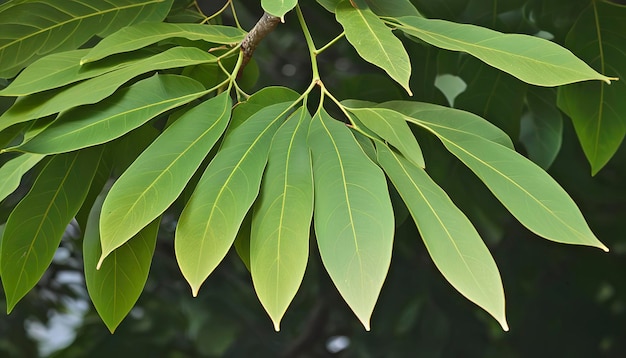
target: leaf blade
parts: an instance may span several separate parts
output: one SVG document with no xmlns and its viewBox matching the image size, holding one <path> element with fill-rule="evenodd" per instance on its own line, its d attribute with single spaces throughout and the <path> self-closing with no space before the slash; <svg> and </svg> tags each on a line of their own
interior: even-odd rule
<svg viewBox="0 0 626 358">
<path fill-rule="evenodd" d="M 21 179 L 24 174 L 42 160 L 46 156 L 37 154 L 24 154 L 9 161 L 0 167 L 0 178 L 4 178 L 0 182 L 0 202 L 17 189 Z"/>
</svg>

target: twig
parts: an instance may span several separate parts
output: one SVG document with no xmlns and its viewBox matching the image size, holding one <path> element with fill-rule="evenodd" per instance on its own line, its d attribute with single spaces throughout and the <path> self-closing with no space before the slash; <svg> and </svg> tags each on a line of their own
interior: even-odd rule
<svg viewBox="0 0 626 358">
<path fill-rule="evenodd" d="M 272 31 L 273 31 L 281 20 L 280 18 L 269 14 L 266 11 L 263 15 L 252 29 L 246 36 L 242 42 L 240 48 L 244 55 L 242 64 L 238 73 L 238 77 L 240 76 L 248 62 L 249 62 L 256 48 L 263 38 L 267 36 Z"/>
</svg>

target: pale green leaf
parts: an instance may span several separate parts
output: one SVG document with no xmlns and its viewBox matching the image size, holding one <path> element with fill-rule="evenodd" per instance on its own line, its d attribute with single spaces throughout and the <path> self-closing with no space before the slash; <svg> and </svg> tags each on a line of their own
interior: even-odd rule
<svg viewBox="0 0 626 358">
<path fill-rule="evenodd" d="M 291 89 L 284 87 L 277 87 L 269 86 L 257 91 L 244 102 L 237 103 L 233 110 L 232 119 L 229 125 L 229 131 L 233 130 L 243 123 L 254 114 L 264 108 L 277 103 L 296 101 L 301 95 Z"/>
<path fill-rule="evenodd" d="M 606 2 L 590 2 L 589 6 L 581 15 L 567 36 L 566 45 L 598 70 L 619 76 L 621 80 L 609 85 L 602 83 L 583 83 L 570 85 L 559 89 L 558 98 L 558 105 L 571 119 L 584 152 L 590 164 L 593 176 L 603 168 L 617 151 L 626 135 L 626 53 L 623 48 L 626 41 L 626 7 Z"/>
<path fill-rule="evenodd" d="M 370 9 L 375 13 L 380 16 L 394 17 L 405 16 L 422 16 L 413 4 L 408 0 L 395 0 L 391 1 L 387 0 L 365 0 Z"/>
<path fill-rule="evenodd" d="M 513 150 L 477 135 L 440 126 L 425 124 L 421 119 L 423 113 L 417 112 L 406 113 L 408 120 L 429 130 L 439 138 L 448 150 L 458 158 L 476 174 L 507 209 L 525 226 L 537 235 L 556 242 L 594 246 L 604 250 L 608 250 L 592 233 L 580 211 L 568 194 L 548 174 L 535 164 Z"/>
<path fill-rule="evenodd" d="M 308 142 L 312 152 L 315 194 L 314 219 L 315 231 L 322 261 L 332 280 L 342 296 L 367 330 L 370 330 L 370 318 L 390 265 L 394 231 L 394 218 L 386 181 L 383 171 L 367 157 L 347 127 L 342 123 L 331 118 L 322 108 L 314 117 L 310 129 Z"/>
<path fill-rule="evenodd" d="M 555 86 L 587 80 L 602 80 L 608 83 L 614 79 L 598 73 L 566 49 L 550 41 L 537 37 L 519 34 L 505 34 L 489 29 L 473 25 L 456 23 L 443 20 L 428 19 L 414 16 L 397 17 L 398 28 L 405 32 L 437 47 L 449 50 L 469 53 L 490 65 L 510 74 L 528 83 L 543 86 Z"/>
<path fill-rule="evenodd" d="M 8 87 L 0 91 L 0 96 L 22 96 L 55 88 L 61 87 L 65 85 L 101 75 L 130 65 L 149 56 L 149 52 L 139 52 L 125 55 L 124 58 L 117 57 L 98 62 L 97 64 L 80 65 L 80 60 L 90 49 L 79 49 L 70 51 L 52 54 L 42 58 L 36 61 L 26 68 L 12 81 Z"/>
<path fill-rule="evenodd" d="M 307 144 L 307 135 L 311 117 L 307 110 L 301 107 L 281 127 L 273 138 L 267 166 L 264 175 L 259 198 L 255 204 L 250 241 L 250 269 L 257 296 L 274 323 L 277 332 L 280 327 L 280 322 L 302 281 L 307 263 L 311 221 L 313 213 L 313 183 L 310 153 Z"/>
<path fill-rule="evenodd" d="M 561 147 L 563 132 L 563 121 L 561 113 L 556 107 L 556 90 L 535 87 L 528 90 L 526 99 L 528 111 L 521 119 L 520 132 L 520 139 L 527 151 L 529 159 L 530 159 L 544 169 L 549 168 L 559 152 Z"/>
<path fill-rule="evenodd" d="M 12 310 L 20 299 L 35 286 L 51 262 L 66 228 L 83 203 L 95 173 L 102 154 L 102 147 L 54 156 L 42 170 L 28 194 L 21 200 L 9 216 L 3 236 L 0 262 L 2 275 L 2 282 L 6 296 L 8 312 Z"/>
<path fill-rule="evenodd" d="M 228 131 L 220 149 L 205 171 L 180 217 L 176 231 L 175 242 L 175 252 L 180 269 L 192 288 L 192 292 L 195 297 L 201 285 L 224 257 L 232 245 L 239 228 L 245 216 L 258 194 L 262 175 L 265 167 L 272 138 L 282 121 L 292 103 L 288 102 L 269 106 L 259 111 L 234 130 Z"/>
<path fill-rule="evenodd" d="M 206 156 L 224 131 L 231 113 L 231 99 L 227 91 L 187 111 L 162 133 L 130 166 L 114 184 L 104 202 L 100 224 L 100 231 L 102 247 L 102 260 L 114 250 L 122 245 L 167 209 L 181 193 Z"/>
<path fill-rule="evenodd" d="M 207 93 L 203 86 L 191 78 L 175 75 L 155 75 L 119 91 L 110 97 L 92 106 L 83 106 L 65 112 L 58 117 L 56 121 L 36 136 L 16 148 L 21 151 L 44 154 L 67 152 L 111 141 L 136 128 L 160 114 L 189 102 Z"/>
<path fill-rule="evenodd" d="M 0 168 L 0 187 L 0 202 L 17 189 L 23 175 L 29 170 L 42 160 L 46 156 L 38 154 L 30 154 L 26 153 L 12 159 L 4 164 Z"/>
<path fill-rule="evenodd" d="M 98 224 L 106 191 L 98 196 L 91 209 L 85 230 L 83 242 L 83 250 L 85 281 L 89 295 L 99 315 L 112 333 L 131 310 L 142 292 L 147 279 L 156 244 L 160 218 L 154 220 L 142 230 L 108 257 L 97 271 L 96 264 L 101 254 L 100 239 Z"/>
<path fill-rule="evenodd" d="M 418 143 L 405 120 L 403 115 L 395 111 L 384 108 L 348 108 L 348 111 L 352 113 L 367 127 L 399 151 L 408 159 L 424 169 L 425 165 L 423 155 Z"/>
<path fill-rule="evenodd" d="M 146 21 L 160 21 L 166 17 L 173 0 L 143 0 L 130 2 L 126 0 L 66 0 L 62 1 L 52 0 L 40 0 L 22 3 L 2 8 L 0 14 L 0 78 L 9 78 L 40 57 L 50 53 L 76 49 L 96 35 L 103 37 L 125 26 Z"/>
<path fill-rule="evenodd" d="M 362 9 L 354 8 L 349 1 L 345 0 L 336 7 L 336 19 L 344 28 L 346 37 L 351 44 L 363 59 L 381 68 L 386 71 L 388 75 L 404 87 L 410 95 L 409 80 L 411 73 L 411 66 L 409 57 L 401 41 L 393 35 L 391 29 L 386 26 L 383 21 L 370 10 L 366 8 Z"/>
<path fill-rule="evenodd" d="M 263 10 L 272 15 L 280 18 L 284 23 L 284 15 L 291 10 L 297 5 L 298 1 L 296 0 L 262 0 L 261 3 Z"/>
<path fill-rule="evenodd" d="M 169 38 L 184 38 L 190 40 L 201 40 L 212 43 L 223 44 L 234 44 L 242 41 L 246 34 L 243 30 L 230 26 L 182 23 L 143 23 L 123 28 L 117 32 L 105 38 L 90 50 L 80 61 L 81 65 L 101 59 L 114 54 L 133 51 Z"/>
<path fill-rule="evenodd" d="M 404 158 L 394 153 L 384 145 L 377 144 L 378 161 L 389 177 L 412 215 L 426 247 L 434 263 L 446 279 L 463 295 L 491 314 L 501 325 L 504 330 L 509 331 L 505 316 L 505 298 L 499 271 L 493 258 L 471 222 L 455 205 L 444 191 L 423 170 Z"/>
<path fill-rule="evenodd" d="M 468 135 L 475 135 L 507 147 L 507 148 L 514 149 L 511 139 L 501 129 L 482 118 L 469 112 L 464 111 L 428 103 L 405 101 L 390 101 L 378 105 L 378 107 L 392 109 L 410 117 L 412 122 L 419 121 L 421 126 L 427 127 L 434 131 L 440 130 L 445 130 L 457 132 Z"/>
<path fill-rule="evenodd" d="M 176 47 L 137 62 L 131 65 L 70 86 L 34 94 L 19 98 L 13 106 L 0 117 L 0 131 L 12 125 L 43 117 L 81 105 L 96 103 L 109 96 L 127 81 L 141 74 L 156 70 L 187 66 L 195 64 L 217 62 L 217 57 L 196 48 Z"/>
</svg>

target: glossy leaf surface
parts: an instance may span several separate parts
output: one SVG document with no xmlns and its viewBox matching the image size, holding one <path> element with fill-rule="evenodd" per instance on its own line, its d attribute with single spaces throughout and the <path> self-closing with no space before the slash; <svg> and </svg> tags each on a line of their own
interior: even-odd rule
<svg viewBox="0 0 626 358">
<path fill-rule="evenodd" d="M 42 160 L 46 156 L 37 154 L 23 154 L 7 162 L 0 167 L 0 186 L 0 202 L 17 189 L 20 183 L 22 176 L 29 170 Z"/>
<path fill-rule="evenodd" d="M 308 141 L 312 152 L 315 193 L 314 224 L 317 241 L 323 263 L 337 289 L 367 330 L 370 328 L 370 318 L 384 281 L 390 264 L 394 230 L 394 218 L 385 177 L 380 168 L 367 157 L 347 127 L 332 118 L 323 109 L 314 116 L 311 126 Z"/>
</svg>

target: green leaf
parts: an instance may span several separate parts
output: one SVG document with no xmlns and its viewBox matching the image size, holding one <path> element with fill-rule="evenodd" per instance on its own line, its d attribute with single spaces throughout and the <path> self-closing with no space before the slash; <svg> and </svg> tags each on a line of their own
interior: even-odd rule
<svg viewBox="0 0 626 358">
<path fill-rule="evenodd" d="M 282 22 L 284 22 L 284 15 L 291 10 L 297 5 L 298 1 L 296 0 L 262 0 L 261 3 L 263 9 L 268 13 L 276 17 L 280 17 Z"/>
<path fill-rule="evenodd" d="M 385 146 L 377 143 L 378 161 L 395 186 L 410 212 L 418 228 L 427 249 L 436 266 L 446 279 L 463 295 L 491 314 L 501 325 L 504 330 L 508 331 L 505 314 L 505 298 L 499 271 L 493 258 L 471 222 L 455 205 L 444 191 L 423 170 L 404 158 L 394 153 Z"/>
<path fill-rule="evenodd" d="M 458 158 L 477 175 L 505 207 L 525 226 L 537 235 L 556 242 L 594 246 L 609 251 L 592 233 L 580 211 L 568 194 L 548 174 L 535 164 L 513 150 L 477 135 L 453 129 L 425 124 L 419 111 L 412 112 L 406 111 L 407 120 L 428 129 L 440 139 L 448 150 Z"/>
<path fill-rule="evenodd" d="M 195 297 L 201 285 L 224 257 L 232 245 L 239 228 L 245 216 L 258 194 L 262 175 L 265 167 L 272 138 L 293 102 L 270 105 L 252 115 L 250 119 L 233 130 L 228 131 L 220 149 L 205 171 L 180 217 L 176 231 L 175 242 L 175 250 L 180 269 L 192 288 L 192 292 Z"/>
<path fill-rule="evenodd" d="M 604 83 L 580 83 L 560 88 L 558 94 L 558 106 L 571 118 L 578 137 L 594 175 L 606 165 L 619 148 L 626 134 L 626 100 L 626 54 L 623 48 L 626 41 L 626 7 L 606 2 L 591 2 L 589 6 L 581 15 L 567 36 L 566 45 L 597 69 L 619 76 L 622 80 L 608 85 Z"/>
<path fill-rule="evenodd" d="M 314 117 L 310 129 L 308 142 L 312 152 L 315 193 L 314 222 L 316 236 L 322 261 L 332 280 L 342 296 L 367 330 L 370 329 L 370 318 L 390 264 L 394 230 L 394 219 L 386 181 L 382 170 L 367 157 L 346 126 L 330 117 L 322 108 Z"/>
<path fill-rule="evenodd" d="M 535 87 L 530 89 L 527 94 L 526 100 L 528 108 L 528 113 L 522 117 L 521 124 L 520 140 L 524 145 L 528 153 L 528 157 L 534 162 L 544 169 L 549 168 L 559 152 L 561 147 L 563 131 L 563 121 L 561 113 L 556 107 L 556 90 Z"/>
<path fill-rule="evenodd" d="M 61 114 L 54 123 L 30 140 L 17 147 L 16 150 L 34 153 L 51 154 L 71 151 L 111 141 L 136 128 L 160 114 L 189 102 L 206 94 L 203 86 L 191 78 L 175 75 L 155 75 L 119 91 L 110 97 L 94 105 L 75 108 Z"/>
<path fill-rule="evenodd" d="M 365 0 L 370 9 L 375 13 L 380 16 L 392 17 L 407 16 L 422 16 L 412 3 L 408 0 L 396 0 L 392 1 L 386 0 Z"/>
<path fill-rule="evenodd" d="M 201 40 L 212 43 L 223 44 L 234 44 L 243 40 L 246 34 L 243 30 L 230 26 L 198 24 L 152 23 L 143 23 L 126 27 L 111 35 L 105 38 L 95 46 L 80 60 L 80 64 L 84 64 L 102 59 L 113 54 L 133 51 L 169 38 L 184 38 L 190 40 Z"/>
<path fill-rule="evenodd" d="M 301 107 L 284 123 L 274 136 L 269 154 L 268 164 L 264 174 L 259 198 L 255 204 L 250 241 L 250 269 L 257 296 L 274 323 L 277 332 L 280 328 L 280 322 L 302 281 L 307 263 L 311 221 L 313 213 L 313 182 L 310 152 L 306 143 L 308 130 L 311 118 L 307 110 Z"/>
<path fill-rule="evenodd" d="M 482 118 L 469 112 L 464 111 L 428 103 L 415 102 L 409 101 L 391 101 L 377 105 L 380 107 L 391 109 L 410 117 L 412 122 L 419 121 L 420 126 L 429 128 L 432 131 L 444 130 L 461 133 L 467 135 L 474 135 L 499 144 L 511 149 L 515 149 L 511 140 L 501 129 Z"/>
<path fill-rule="evenodd" d="M 76 49 L 96 35 L 103 37 L 125 26 L 145 21 L 160 21 L 164 19 L 172 4 L 172 0 L 145 0 L 130 2 L 126 0 L 66 0 L 62 2 L 54 0 L 40 0 L 27 2 L 2 8 L 0 14 L 0 78 L 9 78 L 40 57 L 50 53 Z"/>
<path fill-rule="evenodd" d="M 113 253 L 102 264 L 100 268 L 96 271 L 96 264 L 101 254 L 99 228 L 98 223 L 106 193 L 102 193 L 95 202 L 90 212 L 84 236 L 83 249 L 85 280 L 89 295 L 99 315 L 112 333 L 131 310 L 142 292 L 146 282 L 155 248 L 160 221 L 160 217 L 156 219 Z"/>
<path fill-rule="evenodd" d="M 346 37 L 350 43 L 356 50 L 363 59 L 381 68 L 386 71 L 388 75 L 404 87 L 410 95 L 409 80 L 411 73 L 411 64 L 407 53 L 401 41 L 393 35 L 391 29 L 386 26 L 382 20 L 369 9 L 358 9 L 353 7 L 348 0 L 340 2 L 336 9 L 336 19 L 344 28 Z"/>
<path fill-rule="evenodd" d="M 403 115 L 394 111 L 384 108 L 347 108 L 349 112 L 353 113 L 363 124 L 394 147 L 408 159 L 423 169 L 425 166 L 423 155 L 418 143 L 405 120 Z"/>
<path fill-rule="evenodd" d="M 217 57 L 195 48 L 176 47 L 137 62 L 131 65 L 67 87 L 56 89 L 19 98 L 13 106 L 0 117 L 0 131 L 12 125 L 43 117 L 81 105 L 96 103 L 109 96 L 127 81 L 141 74 L 156 70 L 193 65 L 203 63 L 217 62 Z"/>
<path fill-rule="evenodd" d="M 437 47 L 449 50 L 469 53 L 490 65 L 510 74 L 528 83 L 543 86 L 556 86 L 586 80 L 602 80 L 608 83 L 616 78 L 610 78 L 598 73 L 566 49 L 550 41 L 533 36 L 518 34 L 505 34 L 485 28 L 473 25 L 456 23 L 443 20 L 435 20 L 412 16 L 396 17 L 399 24 L 398 28 L 405 32 Z"/>
<path fill-rule="evenodd" d="M 230 117 L 232 103 L 228 91 L 221 94 L 189 110 L 162 133 L 131 165 L 114 184 L 104 202 L 100 224 L 100 231 L 102 247 L 102 260 L 114 250 L 122 245 L 167 209 L 181 193 L 206 156 L 224 131 Z"/>
<path fill-rule="evenodd" d="M 0 178 L 3 178 L 0 182 L 0 202 L 17 189 L 23 175 L 43 159 L 46 156 L 37 154 L 24 154 L 12 159 L 4 164 L 0 167 Z"/>
<path fill-rule="evenodd" d="M 7 299 L 7 308 L 9 313 L 23 296 L 34 287 L 50 264 L 66 228 L 83 203 L 97 168 L 102 152 L 102 148 L 95 148 L 91 150 L 70 153 L 54 156 L 42 170 L 28 194 L 19 202 L 9 217 L 3 236 L 0 263 L 2 275 L 2 282 Z"/>
<path fill-rule="evenodd" d="M 264 108 L 277 103 L 296 101 L 301 95 L 291 89 L 284 87 L 271 87 L 266 87 L 258 91 L 251 96 L 244 102 L 237 103 L 233 110 L 232 119 L 229 127 L 229 131 L 233 130 L 250 118 L 251 116 Z"/>
<path fill-rule="evenodd" d="M 125 55 L 124 58 L 118 57 L 111 58 L 96 64 L 80 65 L 80 60 L 90 49 L 79 49 L 70 51 L 52 54 L 42 58 L 36 61 L 26 68 L 12 81 L 8 87 L 0 91 L 0 96 L 22 96 L 55 88 L 61 87 L 68 84 L 99 76 L 106 73 L 128 66 L 140 60 L 144 59 L 148 56 L 149 52 L 139 52 Z"/>
</svg>

